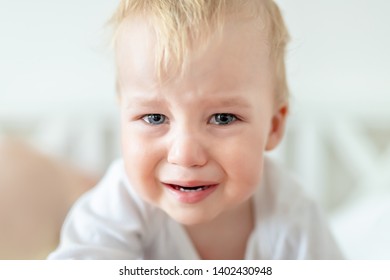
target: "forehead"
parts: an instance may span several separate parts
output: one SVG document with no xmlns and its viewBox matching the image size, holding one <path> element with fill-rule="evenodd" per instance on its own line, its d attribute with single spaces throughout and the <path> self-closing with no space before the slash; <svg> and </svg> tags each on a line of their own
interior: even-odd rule
<svg viewBox="0 0 390 280">
<path fill-rule="evenodd" d="M 125 19 L 119 30 L 116 45 L 116 60 L 119 86 L 122 92 L 129 88 L 153 88 L 167 85 L 177 88 L 183 85 L 197 87 L 201 85 L 211 91 L 216 87 L 220 90 L 229 90 L 235 87 L 256 83 L 268 83 L 272 80 L 271 73 L 271 64 L 269 52 L 269 45 L 266 39 L 266 34 L 257 28 L 251 20 L 230 20 L 226 22 L 221 33 L 210 37 L 207 44 L 202 48 L 189 49 L 187 53 L 187 59 L 182 61 L 184 66 L 182 75 L 171 75 L 169 82 L 160 80 L 157 76 L 158 61 L 156 61 L 156 49 L 158 45 L 156 31 L 147 20 L 139 18 Z"/>
</svg>

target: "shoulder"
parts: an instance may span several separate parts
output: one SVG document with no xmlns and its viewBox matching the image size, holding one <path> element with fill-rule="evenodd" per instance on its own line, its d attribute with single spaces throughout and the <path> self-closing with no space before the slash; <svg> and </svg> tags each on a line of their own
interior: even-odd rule
<svg viewBox="0 0 390 280">
<path fill-rule="evenodd" d="M 141 232 L 149 232 L 149 227 L 156 222 L 158 223 L 162 215 L 157 209 L 141 199 L 129 182 L 125 173 L 124 164 L 122 159 L 118 159 L 111 164 L 106 173 L 99 183 L 90 191 L 83 196 L 75 205 L 72 211 L 88 213 L 91 217 L 97 217 L 102 221 L 119 224 L 124 227 L 136 229 Z M 141 236 L 146 238 L 145 234 Z"/>
<path fill-rule="evenodd" d="M 288 171 L 276 162 L 266 157 L 264 168 L 263 179 L 260 187 L 255 197 L 255 204 L 257 224 L 257 234 L 263 244 L 266 243 L 271 244 L 262 253 L 270 259 L 328 259 L 341 258 L 341 255 L 329 229 L 325 218 L 317 204 L 309 197 L 305 193 L 298 180 Z"/>
<path fill-rule="evenodd" d="M 74 204 L 65 221 L 61 234 L 61 242 L 59 247 L 56 252 L 50 258 L 103 259 L 139 259 L 143 258 L 143 247 L 147 245 L 152 237 L 149 233 L 156 231 L 151 229 L 159 224 L 162 216 L 158 211 L 143 201 L 138 197 L 129 183 L 125 174 L 123 160 L 116 160 L 111 165 L 102 179 L 95 187 L 85 194 Z"/>
<path fill-rule="evenodd" d="M 261 185 L 257 194 L 258 198 L 263 206 L 262 212 L 270 212 L 274 214 L 277 213 L 281 215 L 292 214 L 305 209 L 308 207 L 315 207 L 314 203 L 305 193 L 298 179 L 290 172 L 279 163 L 270 158 L 266 157 L 264 163 L 263 175 Z"/>
</svg>

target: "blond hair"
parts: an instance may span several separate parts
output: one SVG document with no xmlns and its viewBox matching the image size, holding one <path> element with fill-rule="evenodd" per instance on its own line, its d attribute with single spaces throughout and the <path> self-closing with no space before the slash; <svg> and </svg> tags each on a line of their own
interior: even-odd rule
<svg viewBox="0 0 390 280">
<path fill-rule="evenodd" d="M 273 0 L 121 0 L 110 21 L 116 31 L 125 19 L 131 17 L 140 17 L 148 19 L 156 33 L 157 40 L 155 58 L 157 75 L 160 79 L 164 75 L 168 75 L 168 68 L 170 74 L 181 74 L 192 50 L 198 50 L 205 46 L 213 34 L 220 34 L 227 17 L 256 19 L 261 25 L 262 30 L 266 30 L 271 57 L 274 63 L 276 83 L 275 88 L 278 101 L 284 101 L 288 99 L 288 89 L 285 71 L 285 48 L 289 38 L 288 32 L 278 7 Z M 116 37 L 114 32 L 114 42 Z"/>
</svg>

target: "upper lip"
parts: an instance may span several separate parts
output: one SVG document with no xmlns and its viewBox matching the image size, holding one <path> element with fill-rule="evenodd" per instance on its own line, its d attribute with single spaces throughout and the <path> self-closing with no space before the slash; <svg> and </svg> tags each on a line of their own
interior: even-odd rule
<svg viewBox="0 0 390 280">
<path fill-rule="evenodd" d="M 204 186 L 208 186 L 217 185 L 218 183 L 214 181 L 193 180 L 180 181 L 178 180 L 166 180 L 168 181 L 164 181 L 161 183 L 168 185 L 172 185 L 184 187 L 191 187 Z"/>
</svg>

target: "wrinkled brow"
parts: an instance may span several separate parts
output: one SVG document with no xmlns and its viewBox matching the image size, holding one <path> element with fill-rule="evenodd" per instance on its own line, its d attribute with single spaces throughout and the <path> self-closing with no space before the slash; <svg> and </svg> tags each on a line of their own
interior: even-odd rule
<svg viewBox="0 0 390 280">
<path fill-rule="evenodd" d="M 215 106 L 216 107 L 224 107 L 229 108 L 233 107 L 248 108 L 252 105 L 246 100 L 242 98 L 238 97 L 223 97 L 219 98 L 217 97 L 212 98 L 208 98 L 200 101 L 200 104 L 204 104 L 206 106 L 211 107 Z M 147 107 L 163 105 L 167 103 L 164 98 L 156 97 L 137 96 L 132 98 L 128 102 L 127 107 L 131 107 L 135 106 L 140 107 Z"/>
<path fill-rule="evenodd" d="M 137 96 L 127 100 L 127 104 L 126 106 L 127 108 L 136 106 L 139 107 L 146 107 L 159 106 L 165 104 L 165 103 L 164 99 L 160 98 L 140 97 Z"/>
<path fill-rule="evenodd" d="M 209 101 L 211 106 L 212 105 L 224 107 L 250 107 L 250 106 L 249 102 L 244 99 L 240 97 L 230 97 L 232 98 L 227 97 L 224 97 L 220 98 L 216 98 Z"/>
</svg>

